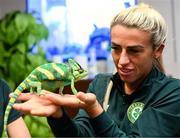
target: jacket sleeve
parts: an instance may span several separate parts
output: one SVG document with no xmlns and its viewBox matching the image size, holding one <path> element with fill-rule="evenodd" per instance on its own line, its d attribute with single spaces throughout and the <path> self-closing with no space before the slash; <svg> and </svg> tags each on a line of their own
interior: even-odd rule
<svg viewBox="0 0 180 138">
<path fill-rule="evenodd" d="M 57 137 L 61 137 L 64 136 L 62 137 L 70 136 L 68 137 L 72 136 L 76 136 L 77 134 L 76 126 L 75 125 L 73 121 L 64 113 L 63 117 L 58 119 L 52 118 L 54 117 L 48 117 L 47 120 L 50 126 L 52 131 L 56 138 Z"/>
<path fill-rule="evenodd" d="M 2 99 L 3 97 L 4 110 L 4 112 L 6 108 L 9 101 L 9 95 L 12 91 L 8 85 L 4 80 L 1 80 L 2 86 L 3 86 L 2 89 L 3 95 Z M 21 117 L 22 114 L 18 111 L 12 108 L 12 110 L 10 112 L 8 120 L 8 124 L 12 122 L 20 117 Z"/>
<path fill-rule="evenodd" d="M 66 115 L 65 111 L 62 118 L 56 119 L 52 117 L 48 117 L 47 119 L 48 123 L 50 126 L 53 133 L 56 137 L 87 137 L 91 137 L 95 136 L 94 130 L 93 129 L 89 121 L 89 117 L 87 115 L 84 110 L 80 110 L 79 113 L 79 115 L 73 119 L 69 118 L 67 114 Z"/>
<path fill-rule="evenodd" d="M 91 137 L 95 136 L 94 130 L 93 129 L 90 123 L 89 118 L 85 111 L 84 110 L 80 110 L 77 116 L 73 119 L 69 118 L 67 114 L 66 115 L 65 111 L 62 118 L 57 119 L 50 117 L 47 118 L 49 124 L 53 133 L 56 137 L 87 137 Z M 90 87 L 96 82 L 96 79 L 91 82 Z M 88 88 L 90 89 L 92 88 Z"/>
<path fill-rule="evenodd" d="M 152 95 L 152 99 L 147 102 L 144 110 L 140 116 L 134 124 L 130 123 L 130 127 L 127 133 L 122 130 L 114 121 L 108 112 L 104 112 L 100 115 L 94 119 L 90 119 L 84 110 L 80 110 L 79 114 L 72 120 L 65 114 L 62 119 L 56 120 L 52 118 L 48 118 L 48 121 L 56 137 L 57 136 L 82 137 L 126 137 L 161 137 L 165 137 L 179 136 L 180 128 L 179 126 L 180 122 L 180 97 L 179 93 L 180 91 L 179 87 L 172 89 L 167 87 L 166 89 L 163 85 L 160 93 L 166 93 L 162 91 L 162 89 L 170 92 L 165 95 L 159 96 L 157 92 L 155 95 Z M 90 85 L 88 91 L 93 92 L 97 95 L 98 101 L 102 104 L 104 93 L 105 88 L 108 79 L 102 79 L 104 76 L 98 75 L 95 79 Z M 101 86 L 101 89 L 97 88 Z M 99 86 L 96 84 L 100 84 Z"/>
<path fill-rule="evenodd" d="M 64 111 L 64 114 L 62 118 L 57 119 L 50 117 L 48 117 L 48 122 L 52 130 L 52 131 L 56 137 L 87 137 L 106 136 L 110 136 L 114 135 L 118 136 L 119 134 L 122 136 L 124 136 L 124 132 L 123 134 L 122 130 L 120 134 L 117 126 L 113 121 L 108 115 L 108 114 L 104 112 L 99 116 L 97 118 L 91 119 L 89 117 L 85 111 L 84 110 L 80 110 L 78 114 L 74 119 L 70 119 L 66 113 Z M 102 93 L 106 88 L 107 82 L 108 84 L 109 79 L 105 80 L 110 77 L 106 76 L 105 78 L 100 75 L 97 75 L 90 85 L 88 89 L 88 92 L 94 92 L 96 89 L 97 83 L 103 84 L 102 90 L 97 93 L 97 97 L 100 103 L 102 103 L 104 94 Z M 114 130 L 114 133 L 111 131 Z M 101 82 L 104 81 L 103 83 Z M 118 134 L 113 134 L 116 133 Z"/>
<path fill-rule="evenodd" d="M 9 95 L 11 91 L 10 87 L 8 85 L 4 80 L 0 79 L 0 137 L 1 137 L 3 129 L 3 120 L 6 108 L 9 101 Z M 21 113 L 19 111 L 15 110 L 14 111 L 13 107 L 9 115 L 8 120 L 8 124 L 14 121 L 20 117 L 21 117 Z"/>
</svg>

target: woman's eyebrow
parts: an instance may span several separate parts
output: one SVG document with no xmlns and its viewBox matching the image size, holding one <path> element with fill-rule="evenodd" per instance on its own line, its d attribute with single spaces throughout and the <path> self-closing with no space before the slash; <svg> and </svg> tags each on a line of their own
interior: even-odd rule
<svg viewBox="0 0 180 138">
<path fill-rule="evenodd" d="M 130 45 L 126 47 L 129 48 L 134 48 L 143 49 L 145 47 L 141 45 Z M 113 42 L 111 42 L 112 47 L 113 46 L 116 46 L 120 47 L 122 45 L 118 44 L 117 44 Z"/>
<path fill-rule="evenodd" d="M 129 48 L 133 48 L 144 49 L 144 46 L 140 45 L 130 45 L 126 47 Z"/>
<path fill-rule="evenodd" d="M 113 42 L 111 42 L 111 45 L 116 46 L 120 46 L 120 45 Z"/>
</svg>

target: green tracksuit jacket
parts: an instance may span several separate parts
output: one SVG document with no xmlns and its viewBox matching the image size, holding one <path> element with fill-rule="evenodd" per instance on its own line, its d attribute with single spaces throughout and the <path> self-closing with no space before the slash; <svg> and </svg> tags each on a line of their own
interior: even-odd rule
<svg viewBox="0 0 180 138">
<path fill-rule="evenodd" d="M 112 78 L 113 84 L 112 91 L 110 97 L 109 106 L 108 110 L 97 117 L 91 120 L 86 113 L 81 109 L 79 113 L 76 118 L 72 120 L 64 113 L 63 117 L 59 119 L 55 119 L 50 117 L 49 116 L 48 121 L 55 136 L 70 137 L 137 137 L 172 137 L 176 137 L 180 136 L 180 80 L 174 78 L 168 77 L 164 74 L 160 72 L 155 68 L 153 68 L 138 90 L 131 95 L 125 95 L 123 87 L 123 83 L 117 73 L 115 75 L 105 74 L 101 74 L 97 75 L 90 85 L 88 91 L 96 94 L 99 102 L 102 104 L 103 102 L 106 89 L 108 83 Z"/>
</svg>

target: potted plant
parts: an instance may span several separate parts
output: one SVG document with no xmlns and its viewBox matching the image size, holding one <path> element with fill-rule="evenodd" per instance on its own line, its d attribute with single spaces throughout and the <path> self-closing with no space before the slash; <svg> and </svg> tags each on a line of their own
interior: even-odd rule
<svg viewBox="0 0 180 138">
<path fill-rule="evenodd" d="M 6 80 L 8 82 L 12 89 L 16 87 L 32 70 L 35 67 L 43 63 L 47 62 L 46 58 L 45 60 L 45 55 L 42 49 L 39 45 L 40 41 L 43 39 L 47 39 L 48 37 L 48 30 L 46 26 L 42 23 L 37 23 L 35 18 L 30 14 L 23 12 L 18 11 L 14 11 L 7 14 L 1 19 L 0 20 L 0 72 L 0 76 Z M 33 55 L 30 51 L 33 45 L 39 46 L 38 47 L 38 53 Z"/>
<path fill-rule="evenodd" d="M 47 63 L 43 49 L 39 45 L 41 40 L 49 38 L 48 37 L 48 30 L 46 26 L 42 23 L 37 23 L 36 19 L 30 14 L 23 12 L 18 11 L 14 11 L 9 13 L 8 13 L 1 19 L 0 20 L 0 77 L 6 80 L 10 86 L 13 90 L 20 84 L 34 68 L 44 63 Z M 47 124 L 46 118 L 40 118 L 28 116 L 24 116 L 25 121 L 29 129 L 32 136 L 35 137 L 49 136 L 53 137 L 52 133 Z M 32 46 L 37 46 L 38 48 L 38 52 L 34 55 L 31 51 Z M 36 131 L 38 130 L 43 130 L 41 131 Z M 46 130 L 45 132 L 43 131 Z"/>
</svg>

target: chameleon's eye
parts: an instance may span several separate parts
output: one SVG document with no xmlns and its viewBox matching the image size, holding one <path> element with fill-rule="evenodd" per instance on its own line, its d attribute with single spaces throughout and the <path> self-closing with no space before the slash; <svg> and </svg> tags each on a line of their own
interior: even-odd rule
<svg viewBox="0 0 180 138">
<path fill-rule="evenodd" d="M 82 70 L 82 68 L 80 64 L 78 63 L 76 63 L 78 67 Z"/>
<path fill-rule="evenodd" d="M 83 70 L 81 69 L 77 70 L 81 73 L 83 73 Z"/>
</svg>

